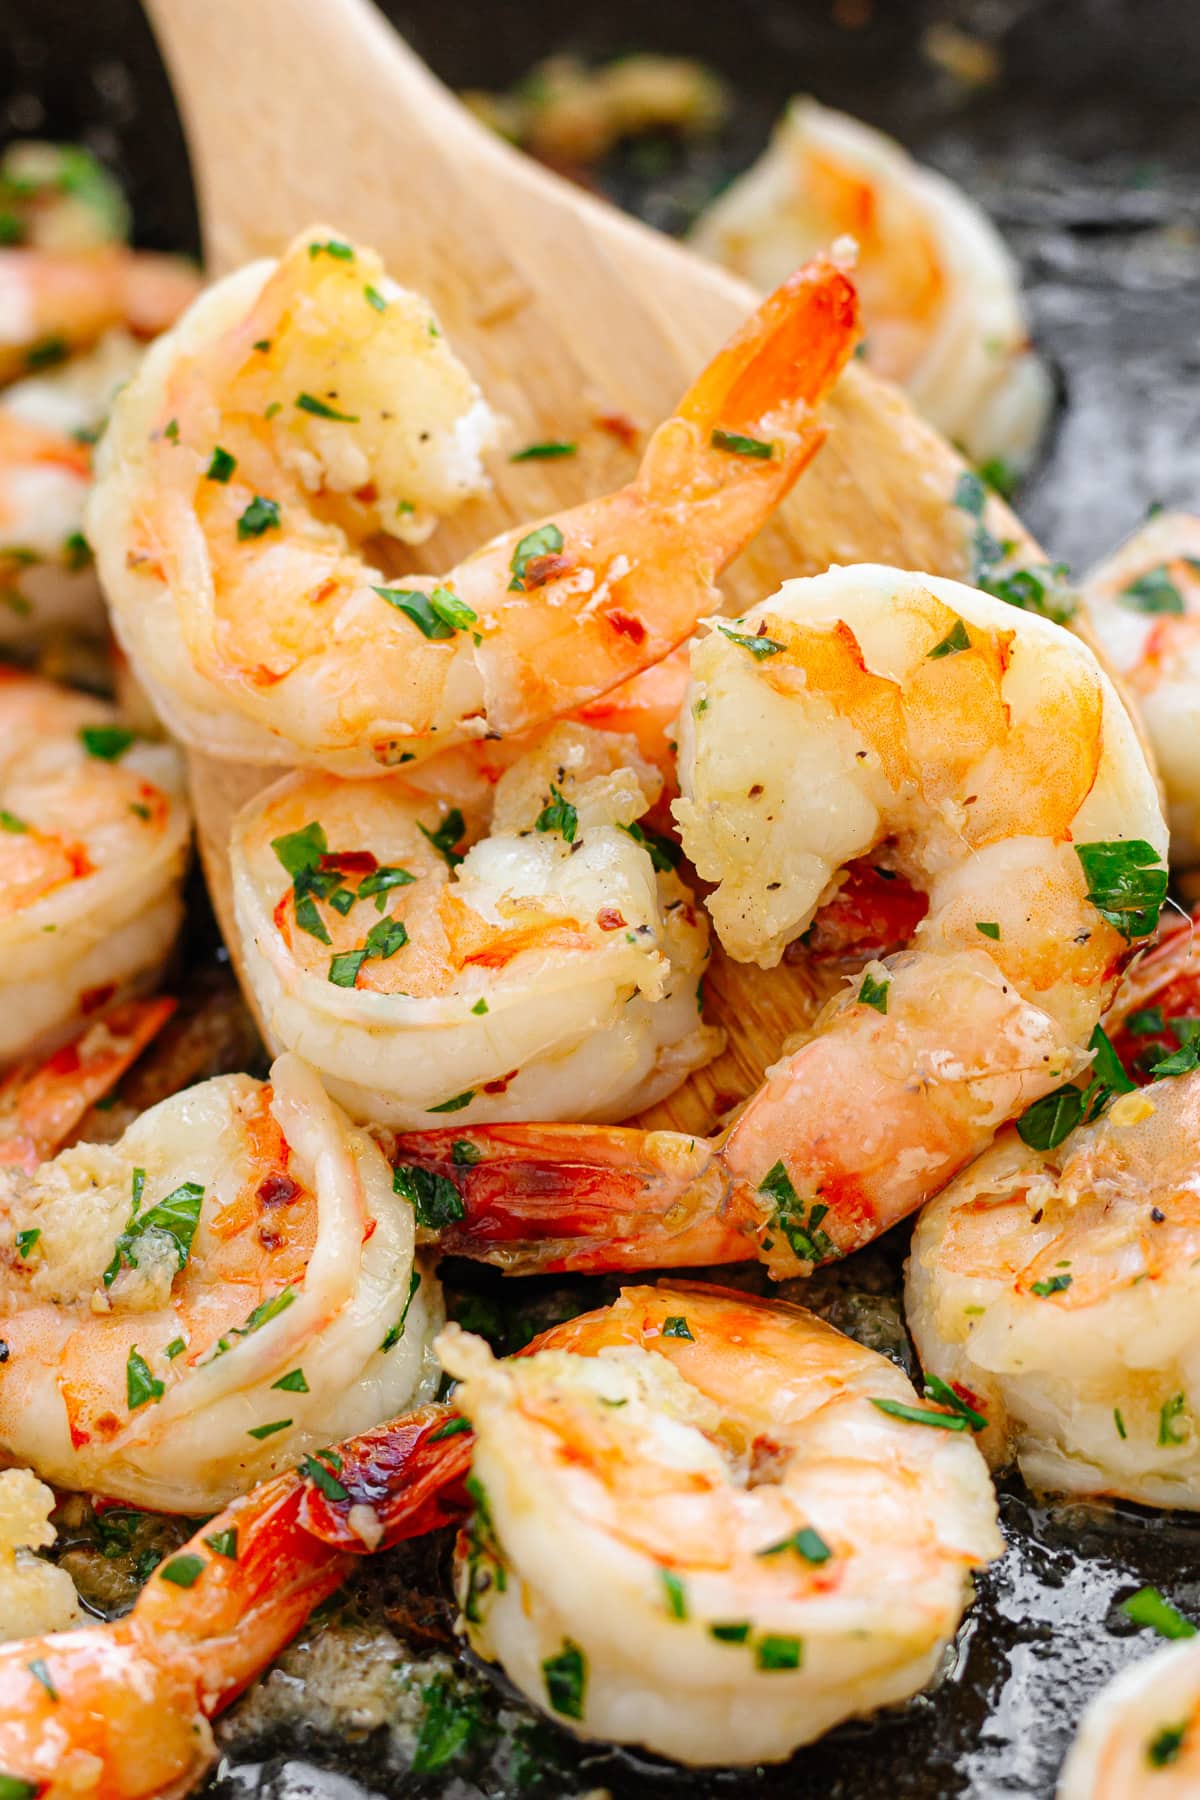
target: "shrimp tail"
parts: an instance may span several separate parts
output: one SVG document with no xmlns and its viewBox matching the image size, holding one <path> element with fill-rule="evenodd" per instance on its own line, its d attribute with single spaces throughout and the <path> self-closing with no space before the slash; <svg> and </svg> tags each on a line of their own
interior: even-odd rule
<svg viewBox="0 0 1200 1800">
<path fill-rule="evenodd" d="M 798 269 L 770 295 L 708 365 L 648 445 L 637 484 L 646 496 L 666 503 L 684 493 L 714 516 L 704 535 L 713 533 L 719 572 L 784 498 L 820 447 L 826 434 L 813 415 L 851 356 L 861 334 L 857 294 L 847 276 L 828 259 L 818 256 Z"/>
<path fill-rule="evenodd" d="M 438 1232 L 442 1251 L 494 1263 L 509 1272 L 579 1272 L 714 1265 L 751 1259 L 756 1254 L 754 1242 L 724 1216 L 725 1180 L 722 1165 L 708 1140 L 667 1132 L 650 1133 L 619 1127 L 521 1124 L 397 1134 L 384 1147 L 396 1166 L 418 1170 L 454 1191 L 434 1187 L 446 1203 L 439 1211 L 452 1220 Z"/>
<path fill-rule="evenodd" d="M 470 1468 L 473 1438 L 465 1420 L 451 1407 L 431 1404 L 355 1438 L 338 1450 L 337 1482 L 307 1487 L 299 1515 L 305 1530 L 327 1545 L 353 1553 L 378 1550 L 462 1520 L 472 1505 L 464 1483 Z"/>
</svg>

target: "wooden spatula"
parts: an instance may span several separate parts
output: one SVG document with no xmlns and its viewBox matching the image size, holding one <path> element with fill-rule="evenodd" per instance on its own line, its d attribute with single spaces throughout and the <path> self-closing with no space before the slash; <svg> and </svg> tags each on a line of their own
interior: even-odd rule
<svg viewBox="0 0 1200 1800">
<path fill-rule="evenodd" d="M 317 219 L 378 249 L 395 278 L 429 296 L 450 339 L 497 410 L 512 420 L 512 447 L 552 438 L 578 441 L 579 456 L 561 461 L 493 464 L 494 494 L 445 522 L 413 566 L 441 570 L 507 526 L 618 486 L 633 475 L 640 449 L 598 421 L 628 418 L 643 432 L 669 413 L 693 376 L 757 302 L 752 291 L 679 246 L 548 173 L 492 136 L 430 74 L 366 0 L 145 0 L 174 84 L 189 142 L 209 268 L 215 275 L 280 247 Z M 918 419 L 901 395 L 856 364 L 847 369 L 825 411 L 830 437 L 777 519 L 741 558 L 724 586 L 733 610 L 771 593 L 784 577 L 821 571 L 832 562 L 875 561 L 957 577 L 967 576 L 968 520 L 950 503 L 962 464 L 945 440 Z M 768 973 L 727 962 L 717 950 L 706 981 L 706 1012 L 727 1027 L 728 1051 L 645 1118 L 645 1124 L 700 1133 L 753 1088 L 788 1036 L 811 1018 L 814 987 L 802 966 Z M 227 857 L 228 821 L 241 802 L 278 773 L 190 756 L 202 855 L 214 906 L 237 961 Z M 1036 558 L 1041 554 L 1010 514 L 991 521 Z"/>
</svg>

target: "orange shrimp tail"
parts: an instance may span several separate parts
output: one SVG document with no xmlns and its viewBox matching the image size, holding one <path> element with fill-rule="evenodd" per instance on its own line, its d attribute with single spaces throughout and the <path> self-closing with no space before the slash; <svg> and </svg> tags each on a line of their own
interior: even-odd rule
<svg viewBox="0 0 1200 1800">
<path fill-rule="evenodd" d="M 509 1272 L 593 1272 L 722 1264 L 754 1258 L 754 1242 L 722 1217 L 723 1178 L 708 1140 L 624 1128 L 552 1125 L 510 1125 L 396 1134 L 390 1147 L 394 1163 L 418 1169 L 453 1185 L 463 1216 L 440 1231 L 439 1242 L 443 1251 L 497 1264 Z"/>
<path fill-rule="evenodd" d="M 451 1406 L 430 1405 L 357 1437 L 340 1448 L 337 1484 L 342 1493 L 310 1485 L 304 1496 L 300 1516 L 305 1529 L 326 1544 L 353 1553 L 384 1548 L 459 1521 L 470 1511 L 471 1501 L 464 1484 L 470 1468 L 474 1435 Z"/>
</svg>

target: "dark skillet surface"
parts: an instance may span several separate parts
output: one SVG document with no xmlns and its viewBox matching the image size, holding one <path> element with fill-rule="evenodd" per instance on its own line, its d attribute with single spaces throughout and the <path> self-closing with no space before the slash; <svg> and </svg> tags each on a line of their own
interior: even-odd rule
<svg viewBox="0 0 1200 1800">
<path fill-rule="evenodd" d="M 454 85 L 504 86 L 555 48 L 599 56 L 646 47 L 698 55 L 728 76 L 738 96 L 735 117 L 719 141 L 688 152 L 627 152 L 604 177 L 612 193 L 658 224 L 679 230 L 722 180 L 752 159 L 785 98 L 805 90 L 887 128 L 982 199 L 1023 260 L 1037 338 L 1060 372 L 1063 398 L 1051 440 L 1020 504 L 1046 547 L 1081 571 L 1138 522 L 1151 502 L 1200 506 L 1200 11 L 1191 0 L 877 4 L 863 27 L 838 26 L 826 1 L 745 0 L 735 9 L 664 0 L 654 6 L 586 0 L 570 9 L 479 0 L 388 7 L 433 67 Z M 211 1795 L 360 1800 L 367 1793 L 568 1795 L 606 1786 L 616 1796 L 683 1794 L 873 1800 L 880 1796 L 1048 1796 L 1082 1704 L 1112 1671 L 1154 1645 L 1123 1622 L 1116 1603 L 1144 1581 L 1160 1586 L 1187 1614 L 1200 1615 L 1200 1527 L 1182 1515 L 1038 1506 L 1012 1481 L 1001 1492 L 1008 1553 L 983 1579 L 944 1686 L 884 1719 L 838 1731 L 779 1771 L 737 1776 L 689 1774 L 624 1756 L 587 1755 L 552 1728 L 539 1740 L 541 1776 L 516 1782 L 502 1731 L 522 1716 L 491 1677 L 473 1678 L 481 1724 L 471 1747 L 434 1776 L 413 1777 L 378 1727 L 335 1737 L 235 1715 Z M 141 241 L 161 247 L 195 248 L 196 228 L 183 143 L 150 38 L 132 0 L 0 0 L 0 133 L 84 137 L 118 166 L 134 198 Z M 416 1671 L 450 1629 L 443 1546 L 431 1545 L 365 1567 L 352 1596 L 356 1617 L 390 1620 Z M 859 1307 L 858 1289 L 881 1289 L 889 1313 L 904 1244 L 890 1243 L 882 1254 L 816 1278 L 813 1297 L 843 1326 L 878 1342 L 879 1299 Z M 921 55 L 922 29 L 935 18 L 970 25 L 999 46 L 1003 73 L 996 87 L 970 94 Z M 453 1297 L 471 1320 L 497 1287 L 473 1271 Z M 546 1298 L 566 1312 L 601 1298 L 594 1284 Z M 842 3 L 842 18 L 872 9 Z"/>
</svg>

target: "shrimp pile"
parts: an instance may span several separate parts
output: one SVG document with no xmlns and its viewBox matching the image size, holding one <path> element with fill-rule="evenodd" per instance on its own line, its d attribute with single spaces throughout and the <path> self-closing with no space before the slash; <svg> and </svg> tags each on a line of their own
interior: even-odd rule
<svg viewBox="0 0 1200 1800">
<path fill-rule="evenodd" d="M 232 852 L 235 903 L 250 982 L 273 1044 L 297 1050 L 319 1069 L 331 1093 L 358 1118 L 415 1129 L 452 1110 L 460 1124 L 529 1117 L 618 1119 L 664 1095 L 719 1048 L 723 1036 L 701 1018 L 698 988 L 709 946 L 703 917 L 668 859 L 673 846 L 638 824 L 660 793 L 663 781 L 630 737 L 566 724 L 554 727 L 501 775 L 489 797 L 490 818 L 446 808 L 398 775 L 356 783 L 314 772 L 293 774 L 251 802 L 234 825 Z"/>
<path fill-rule="evenodd" d="M 1189 1800 L 1200 1783 L 1200 1645 L 1189 1642 L 1169 1645 L 1126 1668 L 1095 1696 L 1085 1712 L 1075 1741 L 1063 1767 L 1056 1800 Z"/>
<path fill-rule="evenodd" d="M 115 1145 L 76 1145 L 32 1173 L 0 1169 L 0 1305 L 6 1354 L 0 1365 L 0 1449 L 62 1487 L 94 1490 L 151 1509 L 204 1513 L 311 1450 L 428 1395 L 438 1375 L 427 1345 L 441 1318 L 438 1283 L 414 1259 L 414 1218 L 378 1148 L 329 1101 L 311 1070 L 291 1056 L 276 1061 L 269 1086 L 242 1075 L 218 1078 L 184 1091 L 143 1114 Z"/>
<path fill-rule="evenodd" d="M 628 1288 L 614 1305 L 547 1332 L 529 1356 L 498 1364 L 481 1342 L 449 1327 L 439 1345 L 444 1366 L 463 1381 L 454 1398 L 476 1433 L 470 1485 L 475 1511 L 458 1539 L 458 1590 L 468 1641 L 478 1653 L 497 1659 L 528 1699 L 584 1735 L 635 1744 L 689 1764 L 778 1761 L 843 1719 L 916 1693 L 932 1676 L 970 1595 L 970 1572 L 1000 1553 L 994 1496 L 968 1431 L 920 1429 L 949 1415 L 924 1413 L 901 1371 L 802 1310 L 701 1286 Z"/>
<path fill-rule="evenodd" d="M 1167 795 L 1172 864 L 1189 867 L 1200 861 L 1200 516 L 1172 511 L 1154 516 L 1086 579 L 1085 590 L 1091 624 L 1107 658 L 1132 692 L 1150 739 Z"/>
<path fill-rule="evenodd" d="M 0 1019 L 0 1065 L 52 1050 L 83 1019 L 155 984 L 183 919 L 180 887 L 188 855 L 190 823 L 178 754 L 168 745 L 138 740 L 107 704 L 7 668 L 0 671 L 0 941 L 4 953 L 0 989 L 6 1001 Z"/>
<path fill-rule="evenodd" d="M 851 237 L 858 246 L 856 278 L 863 302 L 867 360 L 877 372 L 905 386 L 918 410 L 975 460 L 1000 459 L 1016 472 L 1025 469 L 1035 452 L 1053 402 L 1050 376 L 1030 345 L 1015 262 L 986 214 L 949 180 L 914 162 L 892 139 L 845 115 L 806 99 L 791 102 L 761 160 L 723 192 L 696 225 L 692 241 L 699 250 L 762 289 L 771 287 L 795 264 L 839 238 Z"/>
<path fill-rule="evenodd" d="M 1166 885 L 1166 834 L 1152 778 L 1125 711 L 1088 649 L 1055 625 L 952 582 L 863 565 L 792 583 L 741 621 L 714 621 L 691 651 L 692 678 L 679 732 L 681 798 L 674 807 L 688 855 L 714 887 L 706 903 L 726 950 L 770 968 L 836 890 L 842 870 L 866 857 L 927 901 L 908 950 L 869 963 L 818 1017 L 805 1042 L 775 1065 L 727 1134 L 714 1142 L 665 1132 L 503 1127 L 470 1131 L 471 1161 L 454 1156 L 452 1133 L 401 1136 L 396 1155 L 452 1182 L 464 1203 L 459 1239 L 516 1266 L 663 1266 L 761 1256 L 775 1276 L 792 1275 L 860 1246 L 931 1197 L 1008 1122 L 1089 1064 L 1093 1032 L 1135 944 L 1152 930 Z M 561 1201 L 547 1220 L 546 1187 Z"/>
<path fill-rule="evenodd" d="M 817 261 L 785 283 L 721 352 L 650 441 L 636 482 L 617 493 L 502 535 L 443 577 L 411 576 L 394 585 L 364 558 L 363 539 L 376 532 L 420 542 L 441 512 L 483 485 L 479 453 L 490 437 L 490 413 L 421 300 L 390 283 L 373 253 L 330 236 L 324 227 L 303 234 L 277 264 L 257 263 L 214 286 L 154 348 L 119 399 L 103 443 L 87 522 L 119 638 L 157 708 L 178 734 L 214 755 L 317 765 L 344 775 L 371 775 L 466 740 L 521 731 L 572 710 L 657 662 L 680 643 L 718 599 L 712 582 L 785 496 L 823 440 L 812 411 L 851 353 L 857 334 L 853 288 L 833 264 Z"/>
</svg>

